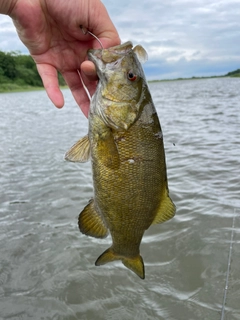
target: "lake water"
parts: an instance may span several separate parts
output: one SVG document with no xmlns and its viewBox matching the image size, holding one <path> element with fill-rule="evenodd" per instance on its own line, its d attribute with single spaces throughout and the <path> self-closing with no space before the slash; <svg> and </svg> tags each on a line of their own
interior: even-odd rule
<svg viewBox="0 0 240 320">
<path fill-rule="evenodd" d="M 207 320 L 240 319 L 240 105 L 240 78 L 222 78 L 218 79 L 179 81 L 152 83 L 150 87 L 163 129 L 168 171 L 170 194 L 177 207 L 177 214 L 173 219 L 163 224 L 153 226 L 146 232 L 141 245 L 141 253 L 145 262 L 146 279 L 142 280 L 118 262 L 99 267 L 94 266 L 95 259 L 112 243 L 110 237 L 102 240 L 87 237 L 79 232 L 77 222 L 78 214 L 92 196 L 92 183 L 90 163 L 76 164 L 64 161 L 64 153 L 82 136 L 87 133 L 87 121 L 81 113 L 68 90 L 64 91 L 66 102 L 64 109 L 59 110 L 52 106 L 44 91 L 0 94 L 0 319 L 103 320 Z"/>
</svg>

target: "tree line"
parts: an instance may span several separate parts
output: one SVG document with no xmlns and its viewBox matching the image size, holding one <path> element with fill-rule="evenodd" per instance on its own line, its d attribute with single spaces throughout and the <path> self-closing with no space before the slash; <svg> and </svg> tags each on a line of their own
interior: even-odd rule
<svg viewBox="0 0 240 320">
<path fill-rule="evenodd" d="M 4 52 L 0 50 L 0 91 L 5 88 L 9 88 L 14 85 L 20 87 L 28 86 L 35 87 L 43 87 L 41 78 L 38 73 L 35 62 L 30 55 L 25 55 L 18 51 Z M 223 76 L 229 76 L 233 77 L 240 76 L 240 69 L 230 72 Z M 65 82 L 61 74 L 58 74 L 59 82 L 60 85 L 65 85 Z"/>
<path fill-rule="evenodd" d="M 0 51 L 0 86 L 3 86 L 5 84 L 15 84 L 19 86 L 43 87 L 43 84 L 41 78 L 38 73 L 35 62 L 30 55 L 26 55 L 22 54 L 18 51 L 6 52 Z M 59 73 L 59 81 L 60 85 L 65 85 L 65 82 L 62 76 Z"/>
<path fill-rule="evenodd" d="M 240 69 L 237 69 L 237 70 L 227 73 L 226 76 L 239 76 L 240 74 Z"/>
</svg>

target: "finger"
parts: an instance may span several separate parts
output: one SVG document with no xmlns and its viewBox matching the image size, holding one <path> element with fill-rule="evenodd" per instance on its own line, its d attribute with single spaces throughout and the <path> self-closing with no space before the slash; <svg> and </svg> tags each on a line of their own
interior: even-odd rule
<svg viewBox="0 0 240 320">
<path fill-rule="evenodd" d="M 113 23 L 110 18 L 107 10 L 103 3 L 99 1 L 97 6 L 91 15 L 90 18 L 89 26 L 92 32 L 100 39 L 103 44 L 103 47 L 106 48 L 121 44 L 121 42 L 118 33 Z"/>
<path fill-rule="evenodd" d="M 76 71 L 66 72 L 63 73 L 63 76 L 73 95 L 77 103 L 80 107 L 85 116 L 88 117 L 90 102 L 88 97 L 83 87 L 79 76 L 76 69 Z M 85 84 L 87 86 L 91 96 L 92 96 L 96 88 L 96 81 L 93 82 L 88 80 L 88 78 L 82 74 L 82 77 Z"/>
<path fill-rule="evenodd" d="M 84 61 L 81 65 L 81 70 L 87 78 L 90 81 L 94 81 L 98 80 L 96 69 L 96 68 L 93 62 L 89 61 Z"/>
<path fill-rule="evenodd" d="M 63 95 L 59 87 L 58 79 L 57 74 L 57 70 L 52 66 L 48 64 L 37 64 L 37 69 L 41 78 L 43 82 L 44 87 L 50 99 L 57 108 L 62 108 L 64 104 L 64 100 Z"/>
<path fill-rule="evenodd" d="M 87 118 L 89 114 L 89 112 L 91 99 L 90 101 L 89 98 L 87 94 L 83 88 L 82 87 L 82 91 L 80 94 L 80 105 L 81 109 L 85 115 Z M 86 76 L 83 75 L 85 74 L 81 74 L 83 81 L 91 97 L 92 97 L 94 93 L 96 90 L 97 85 L 97 81 L 89 81 Z"/>
</svg>

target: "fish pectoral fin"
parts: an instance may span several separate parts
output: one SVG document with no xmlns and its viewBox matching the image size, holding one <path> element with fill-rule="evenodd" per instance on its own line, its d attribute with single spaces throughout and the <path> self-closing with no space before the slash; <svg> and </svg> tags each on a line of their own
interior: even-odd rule
<svg viewBox="0 0 240 320">
<path fill-rule="evenodd" d="M 90 156 L 90 144 L 89 139 L 87 134 L 86 136 L 85 136 L 75 143 L 65 155 L 65 160 L 73 162 L 85 162 L 89 160 Z"/>
<path fill-rule="evenodd" d="M 117 260 L 121 260 L 124 265 L 129 269 L 139 276 L 140 278 L 144 279 L 145 277 L 144 265 L 142 257 L 139 255 L 133 258 L 126 257 L 118 254 L 114 252 L 112 248 L 108 248 L 102 255 L 98 256 L 100 257 L 96 260 L 95 265 L 98 266 L 103 265 L 110 262 Z"/>
<path fill-rule="evenodd" d="M 91 236 L 97 238 L 103 238 L 107 237 L 108 233 L 108 229 L 105 224 L 100 214 L 96 211 L 93 200 L 90 200 L 89 204 L 85 207 L 81 213 L 80 213 L 78 221 L 79 228 L 82 233 L 88 236 Z"/>
<path fill-rule="evenodd" d="M 113 136 L 112 131 L 111 133 L 110 129 L 106 136 L 103 137 L 105 138 L 99 138 L 98 142 L 97 143 L 97 148 L 98 160 L 103 163 L 103 165 L 111 169 L 115 169 L 119 168 L 120 164 L 120 160 L 118 151 L 116 143 Z"/>
<path fill-rule="evenodd" d="M 165 221 L 169 220 L 174 217 L 176 210 L 176 208 L 174 204 L 169 196 L 169 192 L 167 186 L 166 186 L 163 194 L 162 197 L 158 211 L 152 223 L 152 224 L 156 224 L 165 222 Z"/>
</svg>

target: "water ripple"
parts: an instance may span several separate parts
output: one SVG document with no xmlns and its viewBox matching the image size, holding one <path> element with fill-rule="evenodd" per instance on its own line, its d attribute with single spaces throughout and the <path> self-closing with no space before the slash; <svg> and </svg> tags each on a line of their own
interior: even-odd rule
<svg viewBox="0 0 240 320">
<path fill-rule="evenodd" d="M 111 244 L 111 237 L 101 240 L 86 237 L 79 232 L 77 222 L 78 214 L 93 195 L 90 163 L 75 164 L 64 161 L 63 155 L 80 137 L 86 134 L 88 125 L 72 98 L 70 92 L 65 90 L 66 106 L 61 110 L 54 109 L 44 92 L 0 94 L 1 121 L 0 126 L 1 141 L 0 146 L 0 242 L 0 319 L 75 319 L 134 320 L 219 319 L 226 275 L 228 255 L 232 229 L 232 219 L 236 215 L 232 261 L 226 308 L 228 319 L 240 319 L 239 303 L 240 285 L 239 281 L 240 237 L 240 198 L 239 179 L 240 173 L 239 124 L 240 118 L 239 109 L 240 105 L 239 78 L 152 83 L 150 87 L 158 111 L 164 134 L 170 193 L 177 207 L 176 217 L 167 223 L 153 226 L 146 231 L 140 250 L 146 266 L 146 279 L 142 281 L 118 262 L 99 267 L 94 266 L 95 259 Z"/>
</svg>

